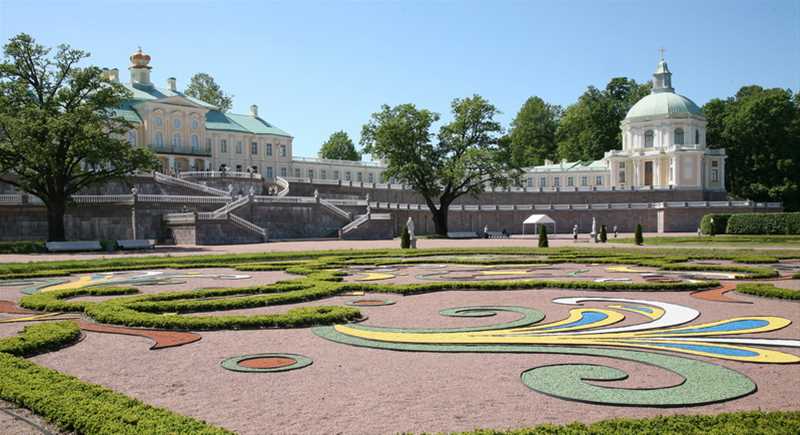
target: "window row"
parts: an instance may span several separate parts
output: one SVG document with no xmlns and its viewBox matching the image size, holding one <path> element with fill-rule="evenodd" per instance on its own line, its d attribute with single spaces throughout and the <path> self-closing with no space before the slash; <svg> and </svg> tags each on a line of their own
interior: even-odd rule
<svg viewBox="0 0 800 435">
<path fill-rule="evenodd" d="M 673 129 L 673 144 L 678 145 L 685 145 L 685 134 L 684 129 L 680 128 Z M 645 148 L 652 148 L 654 145 L 654 140 L 655 134 L 653 130 L 646 130 L 644 137 L 644 144 Z M 695 129 L 694 143 L 699 145 L 700 141 L 700 131 Z"/>
<path fill-rule="evenodd" d="M 540 176 L 538 179 L 538 183 L 536 186 L 534 177 L 528 177 L 526 181 L 529 188 L 536 187 L 544 188 L 551 187 L 577 187 L 602 186 L 604 177 L 601 175 L 594 176 L 594 184 L 590 184 L 591 178 L 592 177 L 584 175 L 585 176 L 564 176 L 566 177 L 556 176 L 552 177 L 552 186 L 548 185 L 548 176 Z M 562 185 L 562 178 L 564 178 L 565 184 Z M 579 185 L 575 183 L 579 181 Z"/>
<path fill-rule="evenodd" d="M 288 147 L 284 144 L 277 145 L 278 153 L 279 157 L 288 157 Z M 219 153 L 228 153 L 228 141 L 225 139 L 219 139 Z M 273 157 L 273 144 L 267 143 L 263 145 L 264 155 L 267 157 Z M 259 155 L 259 144 L 256 142 L 250 142 L 249 153 L 251 155 Z M 242 154 L 244 147 L 242 141 L 237 141 L 235 145 L 235 154 Z M 207 145 L 210 149 L 213 145 L 213 140 L 209 137 L 207 140 Z"/>
<path fill-rule="evenodd" d="M 172 117 L 172 125 L 173 129 L 180 129 L 182 126 L 182 121 L 180 117 Z M 164 123 L 161 116 L 153 116 L 153 122 L 156 128 L 162 128 Z M 194 130 L 199 129 L 200 125 L 198 118 L 194 116 L 192 116 L 190 121 L 191 125 L 191 129 Z"/>
</svg>

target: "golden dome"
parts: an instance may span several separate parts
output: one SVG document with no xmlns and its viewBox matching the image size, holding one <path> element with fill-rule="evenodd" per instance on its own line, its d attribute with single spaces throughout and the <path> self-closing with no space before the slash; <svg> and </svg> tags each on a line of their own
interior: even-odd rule
<svg viewBox="0 0 800 435">
<path fill-rule="evenodd" d="M 130 57 L 131 67 L 138 68 L 148 68 L 148 65 L 151 59 L 151 57 L 147 54 L 142 51 L 140 46 L 137 51 L 133 53 Z"/>
</svg>

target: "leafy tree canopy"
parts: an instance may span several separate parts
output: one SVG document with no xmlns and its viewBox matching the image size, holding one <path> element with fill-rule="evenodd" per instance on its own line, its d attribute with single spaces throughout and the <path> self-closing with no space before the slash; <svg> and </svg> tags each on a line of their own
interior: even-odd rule
<svg viewBox="0 0 800 435">
<path fill-rule="evenodd" d="M 133 126 L 115 113 L 115 109 L 131 94 L 122 85 L 108 81 L 99 67 L 78 67 L 78 64 L 90 54 L 64 45 L 59 45 L 51 56 L 51 50 L 39 44 L 28 34 L 18 34 L 4 46 L 4 58 L 0 66 L 0 180 L 39 197 L 48 208 L 49 240 L 64 240 L 63 218 L 69 198 L 84 188 L 140 170 L 151 170 L 157 168 L 157 160 L 150 150 L 133 146 L 126 139 L 126 134 Z"/>
<path fill-rule="evenodd" d="M 753 85 L 742 87 L 735 96 L 725 100 L 713 99 L 702 108 L 708 121 L 707 142 L 711 148 L 725 148 L 727 156 L 726 166 L 728 190 L 734 196 L 760 201 L 782 201 L 787 209 L 795 210 L 800 209 L 800 135 L 800 96 L 788 90 L 776 88 L 768 89 Z"/>
<path fill-rule="evenodd" d="M 219 84 L 217 84 L 214 78 L 210 75 L 206 73 L 197 73 L 190 79 L 190 83 L 183 94 L 202 100 L 217 107 L 220 111 L 225 112 L 229 111 L 232 107 L 233 101 L 233 96 L 226 95 Z"/>
<path fill-rule="evenodd" d="M 369 123 L 363 127 L 361 142 L 365 151 L 388 163 L 386 175 L 410 186 L 423 197 L 432 213 L 436 234 L 447 236 L 447 212 L 451 203 L 460 196 L 467 194 L 477 195 L 487 185 L 505 186 L 518 178 L 517 167 L 508 159 L 502 158 L 508 155 L 500 138 L 503 130 L 500 124 L 494 119 L 499 113 L 495 107 L 478 94 L 467 98 L 453 100 L 451 107 L 453 118 L 451 122 L 440 127 L 438 134 L 435 138 L 431 127 L 440 119 L 440 115 L 425 109 L 418 109 L 414 104 L 404 104 L 393 107 L 384 105 L 380 111 L 373 114 Z"/>
<path fill-rule="evenodd" d="M 511 124 L 510 138 L 514 145 L 513 150 L 517 153 L 512 157 L 520 167 L 530 166 L 542 164 L 545 159 L 555 159 L 557 154 L 556 133 L 562 110 L 560 106 L 548 104 L 540 98 L 535 96 L 529 98 L 523 105 Z"/>
<path fill-rule="evenodd" d="M 330 159 L 358 161 L 361 161 L 361 156 L 356 149 L 353 142 L 345 131 L 339 131 L 333 133 L 325 143 L 321 147 L 319 153 L 319 158 Z"/>
<path fill-rule="evenodd" d="M 611 78 L 604 91 L 590 86 L 575 104 L 568 107 L 561 118 L 556 134 L 556 138 L 559 157 L 568 160 L 596 160 L 603 157 L 604 152 L 622 147 L 620 124 L 631 107 L 640 99 L 650 93 L 651 83 L 638 84 L 635 80 L 623 77 Z"/>
</svg>

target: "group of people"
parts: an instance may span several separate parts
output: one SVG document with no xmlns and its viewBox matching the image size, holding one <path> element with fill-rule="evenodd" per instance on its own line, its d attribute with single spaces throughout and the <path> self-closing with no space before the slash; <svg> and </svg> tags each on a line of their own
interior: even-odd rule
<svg viewBox="0 0 800 435">
<path fill-rule="evenodd" d="M 578 224 L 574 224 L 572 232 L 574 242 L 578 240 L 579 232 Z M 618 228 L 615 224 L 612 229 L 614 239 L 618 237 Z M 594 232 L 590 233 L 591 237 L 594 238 L 595 243 L 597 240 L 598 234 L 593 231 Z"/>
</svg>

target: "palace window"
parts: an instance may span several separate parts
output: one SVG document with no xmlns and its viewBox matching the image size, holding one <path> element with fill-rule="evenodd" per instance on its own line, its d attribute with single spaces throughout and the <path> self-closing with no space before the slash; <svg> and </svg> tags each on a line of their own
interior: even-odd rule
<svg viewBox="0 0 800 435">
<path fill-rule="evenodd" d="M 356 174 L 357 178 L 357 182 L 363 182 L 363 176 L 361 172 L 359 172 Z"/>
<path fill-rule="evenodd" d="M 596 183 L 594 183 L 598 186 L 601 186 L 603 183 L 603 177 L 601 176 L 596 176 Z"/>
<path fill-rule="evenodd" d="M 199 123 L 197 118 L 195 117 L 193 117 L 191 123 L 191 127 L 192 129 L 196 129 L 199 127 Z"/>
<path fill-rule="evenodd" d="M 265 145 L 265 152 L 266 156 L 271 156 L 273 155 L 272 144 L 268 143 L 266 144 Z"/>
<path fill-rule="evenodd" d="M 242 141 L 237 141 L 236 148 L 236 152 L 237 154 L 241 154 L 243 151 L 243 145 Z"/>
<path fill-rule="evenodd" d="M 287 155 L 287 149 L 286 145 L 280 145 L 280 156 L 282 157 L 286 157 Z"/>
<path fill-rule="evenodd" d="M 161 117 L 159 116 L 155 116 L 153 120 L 156 127 L 160 128 L 163 126 L 163 122 Z"/>
<path fill-rule="evenodd" d="M 711 181 L 714 182 L 719 182 L 719 170 L 717 169 L 712 169 L 711 172 Z"/>
<path fill-rule="evenodd" d="M 340 174 L 338 170 L 334 170 L 333 173 L 333 179 L 335 180 L 339 180 L 340 178 Z"/>
<path fill-rule="evenodd" d="M 257 142 L 252 142 L 251 145 L 251 155 L 257 155 L 258 153 L 258 146 Z"/>
<path fill-rule="evenodd" d="M 581 176 L 581 186 L 587 186 L 588 184 L 588 176 Z"/>
<path fill-rule="evenodd" d="M 181 144 L 181 138 L 180 134 L 177 133 L 173 135 L 172 140 L 172 145 L 175 146 L 180 146 Z"/>
<path fill-rule="evenodd" d="M 181 127 L 181 120 L 177 117 L 173 119 L 173 128 L 176 129 L 180 129 Z"/>
<path fill-rule="evenodd" d="M 574 177 L 571 176 L 567 178 L 567 186 L 570 187 L 574 187 Z"/>
<path fill-rule="evenodd" d="M 266 172 L 266 178 L 270 179 L 273 178 L 273 168 L 268 166 L 268 167 L 265 168 Z"/>
<path fill-rule="evenodd" d="M 313 179 L 314 177 L 314 171 L 311 169 L 310 168 L 307 172 L 307 174 L 308 178 Z"/>
<path fill-rule="evenodd" d="M 287 175 L 287 168 L 285 167 L 281 167 L 280 170 L 281 177 L 286 177 Z"/>
<path fill-rule="evenodd" d="M 684 131 L 682 128 L 678 128 L 674 130 L 674 144 L 679 145 L 683 145 L 684 143 Z"/>
<path fill-rule="evenodd" d="M 527 180 L 527 187 L 533 187 L 533 179 L 532 177 L 528 177 Z"/>
<path fill-rule="evenodd" d="M 345 171 L 345 181 L 351 181 L 351 174 L 348 170 L 346 173 Z"/>
<path fill-rule="evenodd" d="M 136 131 L 134 130 L 132 130 L 128 132 L 128 143 L 131 145 L 136 145 Z"/>
<path fill-rule="evenodd" d="M 653 130 L 647 130 L 645 133 L 645 147 L 648 148 L 652 148 L 654 145 L 654 134 Z"/>
<path fill-rule="evenodd" d="M 227 153 L 227 140 L 223 139 L 221 140 L 220 141 L 220 152 L 223 153 Z"/>
<path fill-rule="evenodd" d="M 324 180 L 325 179 L 327 178 L 327 171 L 323 169 L 323 170 L 320 171 L 320 178 Z"/>
<path fill-rule="evenodd" d="M 301 174 L 301 172 L 299 168 L 295 168 L 295 176 L 296 178 L 300 178 Z"/>
<path fill-rule="evenodd" d="M 547 181 L 546 177 L 540 177 L 539 183 L 539 187 L 547 187 Z"/>
<path fill-rule="evenodd" d="M 368 175 L 368 183 L 374 183 L 374 174 L 370 173 Z"/>
<path fill-rule="evenodd" d="M 560 177 L 554 177 L 554 181 L 553 186 L 557 188 L 560 187 Z"/>
<path fill-rule="evenodd" d="M 698 144 L 699 146 L 700 140 L 700 134 L 699 129 L 697 130 L 695 130 L 695 144 Z"/>
<path fill-rule="evenodd" d="M 199 148 L 199 139 L 197 135 L 192 135 L 191 138 L 191 142 L 192 148 L 196 150 L 197 149 Z"/>
</svg>

